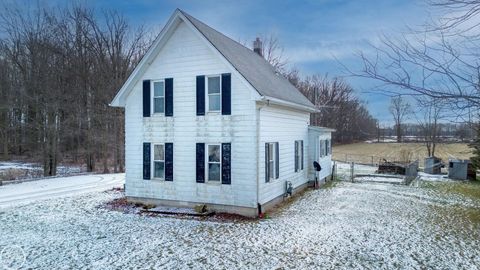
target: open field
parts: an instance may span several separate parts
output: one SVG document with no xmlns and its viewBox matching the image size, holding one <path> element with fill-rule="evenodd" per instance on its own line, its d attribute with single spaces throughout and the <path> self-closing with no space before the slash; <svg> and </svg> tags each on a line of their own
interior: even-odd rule
<svg viewBox="0 0 480 270">
<path fill-rule="evenodd" d="M 365 163 L 378 162 L 379 160 L 384 158 L 388 160 L 402 160 L 402 155 L 408 152 L 411 156 L 411 160 L 420 160 L 420 165 L 423 165 L 423 160 L 427 155 L 426 146 L 422 143 L 353 143 L 355 144 L 335 145 L 333 148 L 333 156 L 334 160 L 361 162 Z M 467 144 L 457 143 L 443 143 L 437 145 L 435 155 L 446 161 L 450 158 L 467 159 L 471 157 L 471 150 Z"/>
</svg>

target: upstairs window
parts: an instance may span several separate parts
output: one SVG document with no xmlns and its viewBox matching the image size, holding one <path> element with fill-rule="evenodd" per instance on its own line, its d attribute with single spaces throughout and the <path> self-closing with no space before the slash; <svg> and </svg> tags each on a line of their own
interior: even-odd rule
<svg viewBox="0 0 480 270">
<path fill-rule="evenodd" d="M 153 113 L 164 113 L 165 111 L 165 84 L 163 80 L 161 81 L 153 81 Z"/>
<path fill-rule="evenodd" d="M 206 97 L 207 103 L 207 107 L 209 112 L 220 112 L 221 110 L 221 76 L 217 75 L 219 76 L 211 76 L 207 77 L 206 84 L 207 82 L 207 99 Z"/>
<path fill-rule="evenodd" d="M 219 182 L 221 178 L 221 145 L 219 144 L 209 144 L 207 150 L 208 155 L 207 160 L 207 169 L 208 167 L 207 176 L 207 180 L 210 181 L 215 182 Z"/>
<path fill-rule="evenodd" d="M 162 144 L 154 144 L 153 164 L 154 174 L 154 178 L 160 179 L 164 179 L 165 177 L 165 156 L 164 145 Z"/>
</svg>

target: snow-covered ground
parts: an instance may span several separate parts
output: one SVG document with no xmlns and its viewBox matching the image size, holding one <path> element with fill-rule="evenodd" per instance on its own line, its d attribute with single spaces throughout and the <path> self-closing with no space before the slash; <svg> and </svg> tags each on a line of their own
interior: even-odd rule
<svg viewBox="0 0 480 270">
<path fill-rule="evenodd" d="M 124 174 L 99 174 L 97 175 L 87 175 L 68 177 L 62 177 L 45 179 L 23 183 L 0 186 L 0 208 L 15 206 L 22 204 L 48 199 L 65 196 L 69 196 L 86 193 L 94 191 L 103 191 L 111 189 L 114 187 L 122 187 L 124 182 Z"/>
<path fill-rule="evenodd" d="M 2 161 L 0 164 L 0 180 L 21 180 L 39 178 L 43 177 L 43 169 L 40 164 L 36 163 L 23 162 L 11 161 Z M 78 174 L 85 170 L 82 166 L 74 165 L 61 165 L 61 164 L 57 166 L 57 176 L 65 176 L 74 174 Z"/>
<path fill-rule="evenodd" d="M 0 249 L 5 262 L 24 262 L 23 267 L 34 269 L 275 269 L 477 269 L 480 265 L 480 201 L 476 198 L 453 196 L 430 187 L 416 187 L 385 184 L 337 182 L 334 187 L 310 191 L 267 219 L 258 221 L 222 222 L 129 214 L 106 209 L 103 204 L 124 195 L 119 192 L 97 192 L 76 196 L 56 198 L 22 206 L 0 210 Z"/>
</svg>

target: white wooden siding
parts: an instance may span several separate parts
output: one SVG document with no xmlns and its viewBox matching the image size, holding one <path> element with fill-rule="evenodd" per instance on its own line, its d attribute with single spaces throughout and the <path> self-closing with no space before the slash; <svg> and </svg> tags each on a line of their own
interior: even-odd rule
<svg viewBox="0 0 480 270">
<path fill-rule="evenodd" d="M 309 133 L 309 140 L 310 146 L 308 150 L 308 160 L 309 164 L 313 164 L 314 161 L 317 161 L 320 165 L 322 169 L 318 174 L 318 180 L 320 181 L 332 174 L 332 162 L 331 160 L 332 156 L 330 152 L 328 155 L 321 157 L 320 152 L 319 145 L 320 141 L 331 140 L 331 132 L 327 131 L 321 132 L 317 132 L 313 131 Z M 308 178 L 314 181 L 316 172 L 312 166 L 308 166 Z"/>
<path fill-rule="evenodd" d="M 258 149 L 259 161 L 258 168 L 259 172 L 258 176 L 259 184 L 259 203 L 263 204 L 285 193 L 285 189 L 286 181 L 291 181 L 294 188 L 307 182 L 307 176 L 308 160 L 306 154 L 304 157 L 304 169 L 295 173 L 295 162 L 294 158 L 295 140 L 303 140 L 304 144 L 305 154 L 308 147 L 308 135 L 309 113 L 296 111 L 277 106 L 263 106 L 259 105 L 259 114 L 259 145 Z M 265 142 L 279 142 L 279 178 L 266 183 L 265 180 Z"/>
<path fill-rule="evenodd" d="M 254 155 L 256 148 L 256 124 L 255 101 L 251 98 L 255 95 L 250 87 L 246 85 L 236 71 L 219 58 L 192 29 L 182 22 L 150 65 L 140 81 L 136 83 L 133 90 L 127 98 L 125 110 L 126 162 L 126 195 L 128 196 L 191 202 L 208 203 L 250 207 L 256 207 L 256 196 L 257 162 Z M 213 143 L 231 142 L 232 149 L 231 162 L 232 185 L 224 185 L 213 183 L 196 183 L 196 142 Z M 196 75 L 220 74 L 231 72 L 232 116 L 224 116 L 219 113 L 208 113 L 204 116 L 196 116 Z M 142 179 L 143 157 L 143 142 L 159 143 L 174 142 L 174 158 L 173 182 Z M 142 115 L 142 79 L 154 79 L 173 78 L 174 117 L 153 114 L 145 119 Z"/>
</svg>

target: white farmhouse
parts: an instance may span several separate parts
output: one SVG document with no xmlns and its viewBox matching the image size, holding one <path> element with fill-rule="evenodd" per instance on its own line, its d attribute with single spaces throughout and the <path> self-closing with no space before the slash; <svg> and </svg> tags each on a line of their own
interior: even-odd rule
<svg viewBox="0 0 480 270">
<path fill-rule="evenodd" d="M 146 54 L 115 97 L 110 106 L 125 107 L 126 180 L 125 189 L 127 198 L 132 201 L 171 206 L 191 207 L 197 204 L 206 204 L 212 210 L 255 216 L 267 210 L 283 198 L 290 183 L 294 192 L 305 187 L 317 178 L 320 182 L 331 174 L 331 129 L 309 127 L 310 113 L 316 112 L 314 105 L 272 67 L 261 55 L 261 43 L 257 39 L 255 52 L 229 38 L 184 12 L 177 9 Z M 318 174 L 314 172 L 313 161 L 318 161 L 322 169 Z"/>
</svg>

